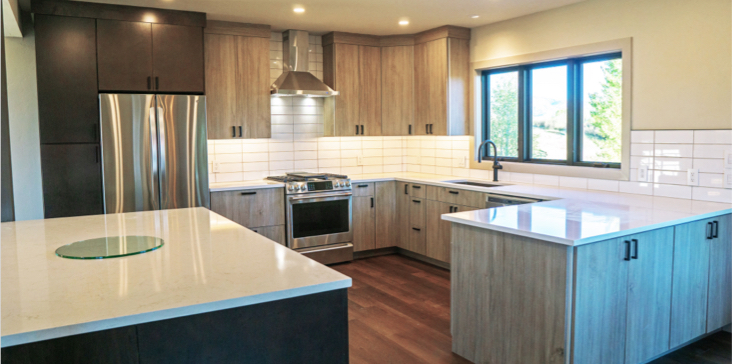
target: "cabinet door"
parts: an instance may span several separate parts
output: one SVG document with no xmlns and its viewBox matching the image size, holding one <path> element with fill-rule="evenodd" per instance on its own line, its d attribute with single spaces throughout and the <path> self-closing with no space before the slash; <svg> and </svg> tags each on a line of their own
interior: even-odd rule
<svg viewBox="0 0 732 364">
<path fill-rule="evenodd" d="M 152 24 L 152 45 L 154 88 L 158 92 L 204 93 L 204 69 L 203 28 L 198 27 L 164 24 Z"/>
<path fill-rule="evenodd" d="M 447 37 L 420 44 L 415 46 L 415 105 L 420 105 L 415 110 L 415 129 L 417 135 L 447 135 L 446 123 L 447 119 L 447 100 L 448 54 Z"/>
<path fill-rule="evenodd" d="M 357 135 L 356 126 L 360 124 L 360 113 L 359 106 L 360 102 L 359 46 L 347 44 L 333 44 L 324 46 L 324 83 L 340 93 L 333 100 L 335 109 L 332 129 L 335 136 L 352 136 Z M 326 129 L 330 128 L 326 124 Z"/>
<path fill-rule="evenodd" d="M 41 156 L 43 183 L 44 213 L 45 218 L 65 217 L 98 214 L 103 214 L 103 199 L 100 151 L 98 144 L 43 144 L 41 148 Z"/>
<path fill-rule="evenodd" d="M 425 232 L 424 228 L 412 226 L 408 231 L 409 235 L 408 245 L 407 245 L 406 249 L 413 252 L 420 254 L 425 255 L 426 251 L 425 242 Z"/>
<path fill-rule="evenodd" d="M 412 197 L 410 201 L 409 214 L 410 225 L 413 227 L 425 227 L 425 202 L 426 200 Z"/>
<path fill-rule="evenodd" d="M 236 88 L 237 92 L 236 113 L 238 124 L 243 126 L 243 133 L 238 137 L 249 138 L 271 138 L 271 130 L 270 84 L 269 71 L 269 38 L 243 37 L 236 36 L 237 48 L 237 65 Z"/>
<path fill-rule="evenodd" d="M 255 227 L 281 225 L 285 224 L 284 209 L 285 211 L 284 193 L 283 188 L 272 188 L 269 189 L 215 192 L 211 193 L 211 210 L 229 219 L 246 227 Z"/>
<path fill-rule="evenodd" d="M 628 280 L 626 346 L 625 363 L 638 363 L 645 362 L 669 349 L 669 336 L 671 309 L 672 270 L 674 243 L 674 233 L 673 226 L 627 237 L 621 240 L 631 242 L 632 258 L 629 265 Z"/>
<path fill-rule="evenodd" d="M 375 239 L 375 248 L 382 248 L 396 246 L 398 237 L 398 230 L 396 204 L 397 194 L 396 182 L 377 182 L 375 185 L 375 203 L 376 207 L 375 214 L 375 230 L 378 234 Z"/>
<path fill-rule="evenodd" d="M 111 92 L 118 91 L 150 92 L 153 88 L 153 46 L 152 27 L 150 23 L 109 20 L 97 19 L 97 53 L 99 90 Z M 178 58 L 187 58 L 182 54 L 177 54 Z"/>
<path fill-rule="evenodd" d="M 99 141 L 99 102 L 97 86 L 97 79 L 95 19 L 41 15 L 36 13 L 35 20 L 36 63 L 40 139 L 40 143 L 95 143 Z"/>
<path fill-rule="evenodd" d="M 402 182 L 396 182 L 396 207 L 398 236 L 397 237 L 397 246 L 406 249 L 409 245 L 409 239 L 411 227 L 410 224 L 409 209 L 411 200 L 409 192 L 410 184 Z"/>
<path fill-rule="evenodd" d="M 625 245 L 619 238 L 580 246 L 575 249 L 576 266 L 575 275 L 575 290 L 573 344 L 573 363 L 583 363 L 623 364 L 625 355 L 627 287 L 629 262 L 624 260 L 625 254 Z"/>
<path fill-rule="evenodd" d="M 226 139 L 239 137 L 237 127 L 241 125 L 236 113 L 237 91 L 239 87 L 246 86 L 236 83 L 236 37 L 232 35 L 205 34 L 206 78 L 206 88 L 207 98 L 206 102 L 208 139 Z"/>
<path fill-rule="evenodd" d="M 274 226 L 259 227 L 253 228 L 251 230 L 261 235 L 282 245 L 286 245 L 285 225 L 278 225 Z"/>
<path fill-rule="evenodd" d="M 732 263 L 730 259 L 732 255 L 732 215 L 729 214 L 712 219 L 718 222 L 718 231 L 715 238 L 710 242 L 709 290 L 708 301 L 707 332 L 713 331 L 729 324 L 732 322 Z"/>
<path fill-rule="evenodd" d="M 675 226 L 675 238 L 673 272 L 671 332 L 670 339 L 670 347 L 673 348 L 706 333 L 708 284 L 709 272 L 709 254 L 710 240 L 706 239 L 709 223 L 713 219 L 708 219 Z"/>
<path fill-rule="evenodd" d="M 381 104 L 381 51 L 380 47 L 364 46 L 359 46 L 359 73 L 360 93 L 359 91 L 360 103 L 359 107 L 360 115 L 360 123 L 363 127 L 363 135 L 372 136 L 378 136 L 382 135 Z"/>
<path fill-rule="evenodd" d="M 431 258 L 444 262 L 450 262 L 450 247 L 451 225 L 449 221 L 445 221 L 441 219 L 441 215 L 451 213 L 453 205 L 441 202 L 429 200 L 425 200 L 425 227 L 426 231 L 425 244 L 425 255 Z"/>
<path fill-rule="evenodd" d="M 375 249 L 375 226 L 374 219 L 375 215 L 374 202 L 374 197 L 353 197 L 353 241 L 354 251 L 360 251 Z"/>
<path fill-rule="evenodd" d="M 414 46 L 398 46 L 394 47 L 381 47 L 382 65 L 382 135 L 389 136 L 402 136 L 409 135 L 414 119 Z"/>
</svg>

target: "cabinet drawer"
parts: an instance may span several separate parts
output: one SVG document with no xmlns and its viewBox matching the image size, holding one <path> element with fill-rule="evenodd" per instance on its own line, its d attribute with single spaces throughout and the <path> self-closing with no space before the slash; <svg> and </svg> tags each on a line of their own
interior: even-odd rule
<svg viewBox="0 0 732 364">
<path fill-rule="evenodd" d="M 410 195 L 411 197 L 420 198 L 425 198 L 425 185 L 417 184 L 410 184 Z"/>
<path fill-rule="evenodd" d="M 409 217 L 411 226 L 424 227 L 425 217 L 425 208 L 424 203 L 426 202 L 422 199 L 410 197 Z"/>
<path fill-rule="evenodd" d="M 240 224 L 246 227 L 255 227 L 281 225 L 285 225 L 285 219 L 284 208 L 285 208 L 283 187 L 266 189 L 234 191 L 215 192 L 211 193 L 211 210 Z"/>
<path fill-rule="evenodd" d="M 286 245 L 285 232 L 285 225 L 278 225 L 274 226 L 256 227 L 249 229 L 261 235 L 282 245 Z"/>
<path fill-rule="evenodd" d="M 438 201 L 453 204 L 476 207 L 477 208 L 485 208 L 485 194 L 480 192 L 471 191 L 458 189 L 441 187 L 437 192 Z"/>
<path fill-rule="evenodd" d="M 353 183 L 352 185 L 353 195 L 354 197 L 363 196 L 372 196 L 374 193 L 374 183 Z"/>
<path fill-rule="evenodd" d="M 408 245 L 406 249 L 420 254 L 424 255 L 426 250 L 425 245 L 425 232 L 424 228 L 420 227 L 412 226 L 409 230 L 409 240 Z"/>
</svg>

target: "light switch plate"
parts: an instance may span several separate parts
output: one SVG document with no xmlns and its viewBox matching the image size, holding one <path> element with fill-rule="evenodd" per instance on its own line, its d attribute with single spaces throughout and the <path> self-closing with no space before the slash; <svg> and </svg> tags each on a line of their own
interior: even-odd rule
<svg viewBox="0 0 732 364">
<path fill-rule="evenodd" d="M 649 178 L 648 167 L 647 165 L 643 165 L 638 168 L 637 179 L 641 182 L 648 182 Z"/>
<path fill-rule="evenodd" d="M 697 169 L 688 169 L 687 174 L 687 183 L 688 185 L 697 186 L 699 185 L 699 170 Z"/>
<path fill-rule="evenodd" d="M 724 177 L 724 188 L 732 188 L 732 170 L 726 169 L 725 168 Z"/>
<path fill-rule="evenodd" d="M 724 153 L 724 168 L 727 169 L 732 169 L 732 150 L 725 150 Z"/>
<path fill-rule="evenodd" d="M 358 155 L 357 158 L 357 164 L 358 166 L 362 166 L 363 164 L 363 157 L 362 155 Z"/>
</svg>

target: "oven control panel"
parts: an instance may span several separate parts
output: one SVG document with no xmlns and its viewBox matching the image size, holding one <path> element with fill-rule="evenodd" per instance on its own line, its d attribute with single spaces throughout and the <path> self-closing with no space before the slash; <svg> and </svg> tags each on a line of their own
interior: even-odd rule
<svg viewBox="0 0 732 364">
<path fill-rule="evenodd" d="M 312 193 L 313 192 L 334 191 L 351 190 L 351 184 L 349 179 L 335 179 L 333 180 L 320 180 L 300 182 L 288 182 L 286 185 L 286 193 L 289 194 Z"/>
</svg>

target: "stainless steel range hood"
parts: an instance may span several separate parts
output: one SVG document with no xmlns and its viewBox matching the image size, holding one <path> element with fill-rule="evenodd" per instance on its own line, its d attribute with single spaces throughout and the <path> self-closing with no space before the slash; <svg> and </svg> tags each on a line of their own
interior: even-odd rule
<svg viewBox="0 0 732 364">
<path fill-rule="evenodd" d="M 338 95 L 340 93 L 332 89 L 309 72 L 309 37 L 307 31 L 293 30 L 288 30 L 283 33 L 283 53 L 284 73 L 271 85 L 271 94 L 283 96 L 299 96 L 326 97 Z"/>
</svg>

